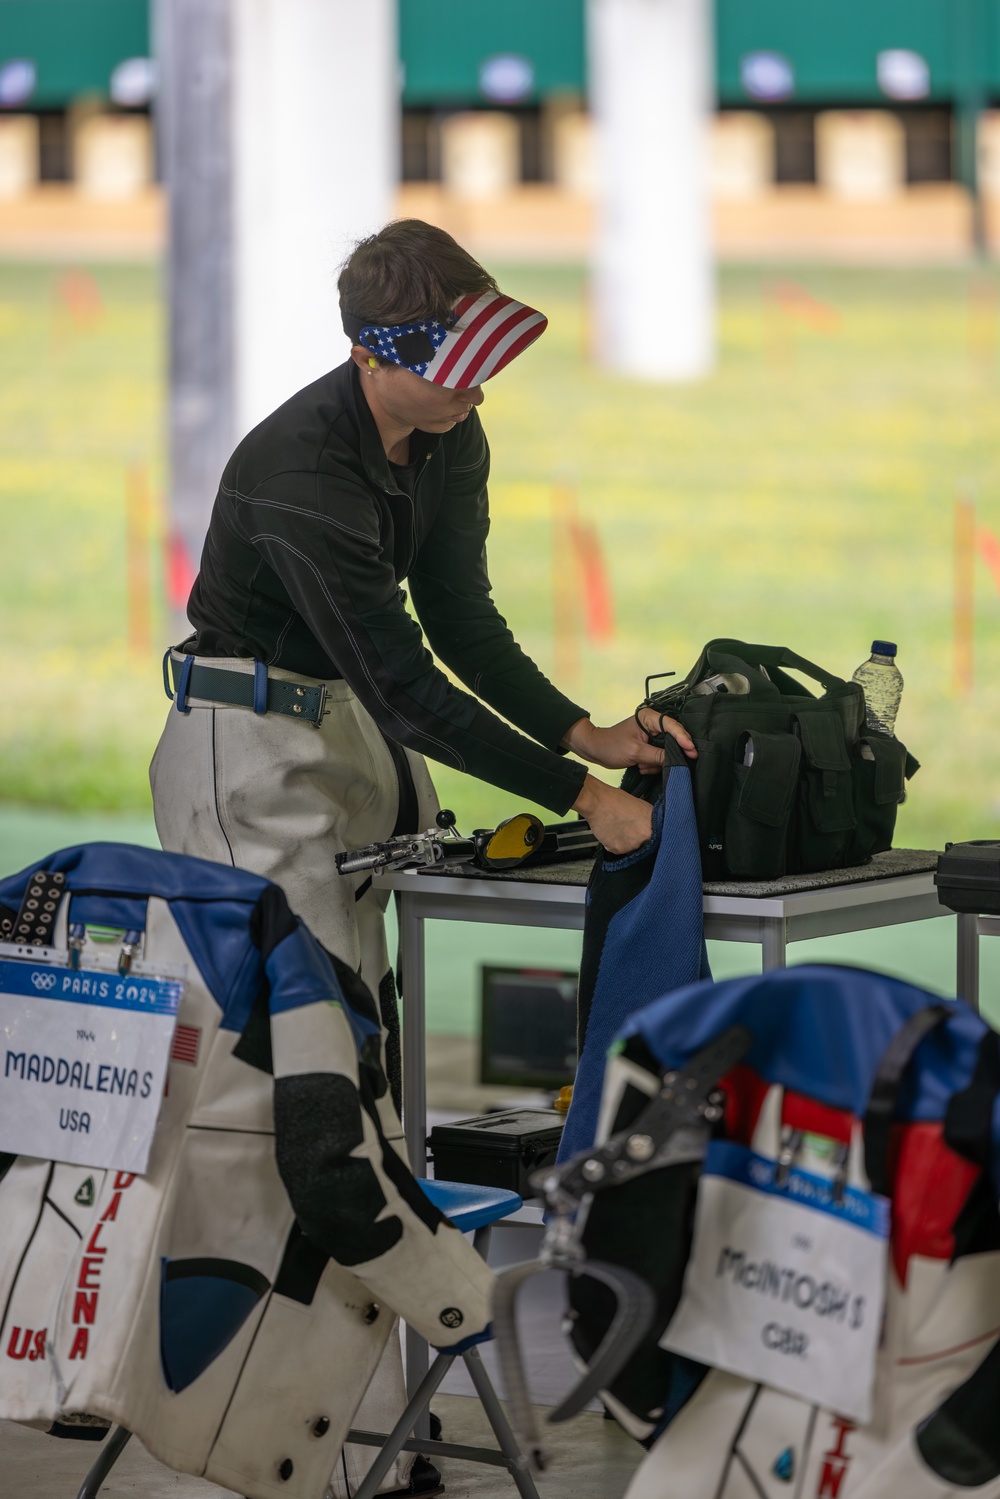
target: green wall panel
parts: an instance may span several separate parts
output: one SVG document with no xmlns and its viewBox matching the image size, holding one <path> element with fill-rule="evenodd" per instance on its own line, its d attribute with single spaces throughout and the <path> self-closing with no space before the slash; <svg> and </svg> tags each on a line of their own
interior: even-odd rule
<svg viewBox="0 0 1000 1499">
<path fill-rule="evenodd" d="M 811 104 L 886 104 L 876 78 L 877 53 L 897 47 L 918 52 L 929 64 L 931 101 L 948 101 L 975 85 L 1000 98 L 1000 0 L 715 0 L 718 93 L 723 104 L 750 103 L 740 81 L 740 60 L 751 51 L 776 51 L 792 61 L 796 78 L 795 100 Z M 483 103 L 478 84 L 479 67 L 492 53 L 511 52 L 530 57 L 536 68 L 536 94 L 585 87 L 585 0 L 478 0 L 471 8 L 467 0 L 400 0 L 401 49 L 404 62 L 404 102 L 411 105 Z"/>
<path fill-rule="evenodd" d="M 0 63 L 13 58 L 33 59 L 38 69 L 37 87 L 28 107 L 59 106 L 84 93 L 107 93 L 111 73 L 117 64 L 130 57 L 150 55 L 148 0 L 0 0 Z"/>
<path fill-rule="evenodd" d="M 399 0 L 400 42 L 404 68 L 404 104 L 415 105 L 484 103 L 478 82 L 480 65 L 493 55 L 504 53 L 519 54 L 532 62 L 535 72 L 535 89 L 531 101 L 553 92 L 582 90 L 584 83 L 584 0 L 460 0 Z"/>
<path fill-rule="evenodd" d="M 1000 0 L 715 0 L 719 100 L 728 106 L 749 102 L 740 82 L 740 61 L 748 51 L 777 51 L 793 62 L 796 78 L 795 100 L 811 104 L 885 103 L 876 80 L 876 57 L 883 48 L 907 48 L 920 53 L 929 64 L 932 100 L 948 100 L 977 88 L 1000 100 Z M 585 83 L 585 0 L 398 0 L 405 104 L 459 106 L 485 102 L 479 87 L 479 67 L 493 55 L 510 52 L 526 57 L 535 69 L 535 85 L 529 103 L 554 92 L 583 90 Z M 149 0 L 0 0 L 0 63 L 15 56 L 32 58 L 40 70 L 33 106 L 58 106 L 85 92 L 106 92 L 111 69 L 126 57 L 149 55 Z"/>
<path fill-rule="evenodd" d="M 948 6 L 964 0 L 830 0 L 800 0 L 793 5 L 784 0 L 716 0 L 719 97 L 726 103 L 747 102 L 740 80 L 740 62 L 745 53 L 768 49 L 782 54 L 794 65 L 796 82 L 795 99 L 815 101 L 866 101 L 882 97 L 876 77 L 877 52 L 891 48 L 905 48 L 920 53 L 929 64 L 932 98 L 947 98 L 952 72 Z"/>
<path fill-rule="evenodd" d="M 876 77 L 877 54 L 884 49 L 905 48 L 921 54 L 930 67 L 931 100 L 950 100 L 972 81 L 969 75 L 981 72 L 981 82 L 1000 88 L 1000 54 L 997 49 L 999 0 L 716 0 L 718 88 L 722 103 L 748 102 L 740 81 L 740 61 L 746 53 L 765 49 L 783 54 L 794 66 L 796 81 L 794 100 L 815 103 L 885 102 Z"/>
</svg>

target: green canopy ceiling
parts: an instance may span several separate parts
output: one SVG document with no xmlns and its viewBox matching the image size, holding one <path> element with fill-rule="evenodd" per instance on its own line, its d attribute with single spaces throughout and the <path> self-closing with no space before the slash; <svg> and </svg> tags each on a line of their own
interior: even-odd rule
<svg viewBox="0 0 1000 1499">
<path fill-rule="evenodd" d="M 92 93 L 107 95 L 111 73 L 117 65 L 128 58 L 149 56 L 149 33 L 148 0 L 0 0 L 0 65 L 14 58 L 33 61 L 37 70 L 37 84 L 28 106 L 38 108 L 63 106 L 80 95 Z"/>
<path fill-rule="evenodd" d="M 793 102 L 814 103 L 884 103 L 876 72 L 878 53 L 893 48 L 917 52 L 928 65 L 931 99 L 946 101 L 977 90 L 1000 99 L 1000 0 L 715 0 L 718 92 L 722 104 L 750 103 L 740 78 L 747 54 L 775 51 L 790 64 L 794 75 Z M 520 84 L 522 102 L 585 89 L 585 0 L 398 0 L 404 104 L 451 108 L 489 102 L 489 80 Z M 55 108 L 86 92 L 107 93 L 110 73 L 121 60 L 149 54 L 149 0 L 0 0 L 0 63 L 21 57 L 35 62 L 38 81 L 29 105 Z"/>
</svg>

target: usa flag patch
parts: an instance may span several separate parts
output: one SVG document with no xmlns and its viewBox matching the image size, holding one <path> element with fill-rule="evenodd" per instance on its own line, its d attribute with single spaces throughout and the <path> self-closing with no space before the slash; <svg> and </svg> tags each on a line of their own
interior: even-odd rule
<svg viewBox="0 0 1000 1499">
<path fill-rule="evenodd" d="M 197 1066 L 201 1032 L 201 1028 L 194 1026 L 178 1023 L 175 1028 L 171 1051 L 171 1060 Z"/>
</svg>

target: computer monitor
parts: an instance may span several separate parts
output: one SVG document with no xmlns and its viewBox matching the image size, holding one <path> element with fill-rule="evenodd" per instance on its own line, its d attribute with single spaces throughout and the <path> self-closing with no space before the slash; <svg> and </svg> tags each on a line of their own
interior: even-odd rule
<svg viewBox="0 0 1000 1499">
<path fill-rule="evenodd" d="M 576 1038 L 578 973 L 574 971 L 483 964 L 481 974 L 480 1082 L 503 1086 L 523 1086 L 555 1091 L 573 1082 L 577 1063 L 577 1043 Z"/>
</svg>

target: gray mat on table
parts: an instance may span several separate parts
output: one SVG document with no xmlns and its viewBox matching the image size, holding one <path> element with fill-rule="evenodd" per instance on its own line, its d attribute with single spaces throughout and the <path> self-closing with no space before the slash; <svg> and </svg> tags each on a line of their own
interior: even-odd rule
<svg viewBox="0 0 1000 1499">
<path fill-rule="evenodd" d="M 874 856 L 866 865 L 805 874 L 792 875 L 773 881 L 732 881 L 705 883 L 704 894 L 742 896 L 750 898 L 782 895 L 833 886 L 858 883 L 936 870 L 938 852 L 930 850 L 893 849 Z M 594 861 L 588 858 L 552 865 L 503 871 L 484 871 L 468 865 L 453 865 L 419 870 L 421 875 L 430 878 L 445 876 L 554 885 L 585 886 L 589 880 Z"/>
</svg>

